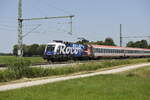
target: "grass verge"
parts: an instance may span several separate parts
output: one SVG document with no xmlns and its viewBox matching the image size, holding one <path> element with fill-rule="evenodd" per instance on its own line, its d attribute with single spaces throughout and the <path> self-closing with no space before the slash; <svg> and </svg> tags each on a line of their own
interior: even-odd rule
<svg viewBox="0 0 150 100">
<path fill-rule="evenodd" d="M 12 62 L 17 60 L 19 58 L 15 56 L 0 56 L 0 64 L 9 64 L 9 62 Z M 28 60 L 30 60 L 31 64 L 41 63 L 45 63 L 46 61 L 41 57 L 23 57 L 23 59 Z"/>
<path fill-rule="evenodd" d="M 149 93 L 150 85 L 150 76 L 149 78 L 146 76 L 141 77 L 139 76 L 128 76 L 129 71 L 125 73 L 109 75 L 100 75 L 84 78 L 82 78 L 70 80 L 59 82 L 47 84 L 46 85 L 34 86 L 29 88 L 25 88 L 13 90 L 2 92 L 0 92 L 0 100 L 12 100 L 12 98 L 15 100 L 28 100 L 26 99 L 35 100 L 149 100 L 150 98 L 150 91 Z M 146 67 L 141 69 L 136 70 L 137 74 L 136 72 L 137 75 L 141 75 L 141 71 L 143 73 L 145 73 L 144 70 L 146 70 L 150 68 L 148 67 Z M 134 74 L 135 70 L 133 70 L 129 72 Z M 150 70 L 147 70 L 149 71 L 145 72 L 150 74 Z"/>
<path fill-rule="evenodd" d="M 104 68 L 108 68 L 116 66 L 131 64 L 135 64 L 145 62 L 149 62 L 149 59 L 137 59 L 115 60 L 110 60 L 100 61 L 95 61 L 82 64 L 77 64 L 73 66 L 69 67 L 55 68 L 32 68 L 28 66 L 32 63 L 29 60 L 21 59 L 14 61 L 13 62 L 9 64 L 9 68 L 5 70 L 1 71 L 0 72 L 0 82 L 7 82 L 9 81 L 18 79 L 23 78 L 30 78 L 43 77 L 48 76 L 61 75 L 65 75 L 78 72 L 87 71 L 91 71 L 100 69 Z"/>
</svg>

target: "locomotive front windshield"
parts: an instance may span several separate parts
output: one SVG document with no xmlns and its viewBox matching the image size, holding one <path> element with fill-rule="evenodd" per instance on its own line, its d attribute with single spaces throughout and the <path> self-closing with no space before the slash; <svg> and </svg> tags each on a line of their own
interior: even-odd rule
<svg viewBox="0 0 150 100">
<path fill-rule="evenodd" d="M 48 44 L 47 49 L 46 51 L 50 51 L 50 52 L 54 51 L 55 47 L 55 45 L 49 45 Z"/>
</svg>

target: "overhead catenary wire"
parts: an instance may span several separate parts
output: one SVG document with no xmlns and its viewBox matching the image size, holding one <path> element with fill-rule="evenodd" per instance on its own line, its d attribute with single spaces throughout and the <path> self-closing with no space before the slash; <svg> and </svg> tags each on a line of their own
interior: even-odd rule
<svg viewBox="0 0 150 100">
<path fill-rule="evenodd" d="M 2 24 L 0 24 L 0 27 L 7 28 L 15 28 L 15 30 L 17 26 L 14 25 L 14 26 Z"/>
<path fill-rule="evenodd" d="M 72 15 L 73 14 L 68 11 L 63 9 L 64 8 L 57 7 L 51 4 L 47 1 L 43 2 L 41 3 L 43 3 L 48 7 L 54 8 L 55 9 L 66 14 Z"/>
<path fill-rule="evenodd" d="M 2 28 L 0 27 L 1 30 L 8 31 L 17 31 L 17 28 L 16 30 L 14 29 Z"/>
<path fill-rule="evenodd" d="M 23 38 L 27 36 L 28 35 L 41 26 L 41 24 L 40 24 L 34 28 L 30 31 L 28 32 L 24 35 L 23 34 Z"/>
<path fill-rule="evenodd" d="M 150 36 L 127 36 L 122 38 L 141 38 L 146 37 L 150 37 Z"/>
</svg>

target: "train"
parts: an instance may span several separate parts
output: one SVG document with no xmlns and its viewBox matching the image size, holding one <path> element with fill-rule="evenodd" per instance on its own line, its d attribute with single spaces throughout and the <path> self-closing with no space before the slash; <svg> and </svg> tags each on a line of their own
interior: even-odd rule
<svg viewBox="0 0 150 100">
<path fill-rule="evenodd" d="M 55 41 L 51 43 L 48 43 L 46 47 L 45 48 L 44 54 L 43 58 L 47 60 L 49 62 L 60 61 L 75 60 L 88 59 L 92 59 L 109 58 L 127 58 L 139 57 L 137 58 L 144 57 L 150 57 L 150 49 L 136 48 L 125 47 L 113 46 L 102 45 L 86 44 L 82 44 L 74 43 L 59 41 Z"/>
</svg>

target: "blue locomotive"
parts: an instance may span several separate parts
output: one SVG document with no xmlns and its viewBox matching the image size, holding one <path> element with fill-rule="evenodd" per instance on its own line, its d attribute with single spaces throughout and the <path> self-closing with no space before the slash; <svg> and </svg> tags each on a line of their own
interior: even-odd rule
<svg viewBox="0 0 150 100">
<path fill-rule="evenodd" d="M 71 59 L 77 59 L 82 58 L 86 56 L 86 51 L 85 53 L 86 47 L 87 46 L 80 44 L 71 43 L 59 41 L 56 41 L 52 43 L 48 43 L 48 44 L 45 49 L 44 55 L 44 59 L 47 59 L 49 61 L 53 61 L 51 62 L 55 61 L 59 61 Z"/>
</svg>

